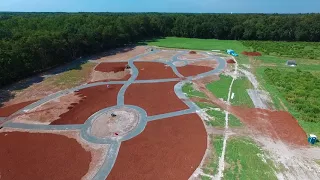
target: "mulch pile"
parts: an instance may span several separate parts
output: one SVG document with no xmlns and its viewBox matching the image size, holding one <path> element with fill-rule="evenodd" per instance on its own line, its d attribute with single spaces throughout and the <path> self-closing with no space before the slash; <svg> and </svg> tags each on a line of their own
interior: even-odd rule
<svg viewBox="0 0 320 180">
<path fill-rule="evenodd" d="M 177 67 L 177 69 L 182 75 L 186 77 L 191 76 L 195 76 L 199 74 L 207 72 L 213 70 L 213 68 L 205 66 L 190 65 L 186 65 L 188 66 Z"/>
<path fill-rule="evenodd" d="M 190 51 L 189 54 L 197 54 L 196 51 Z"/>
<path fill-rule="evenodd" d="M 91 159 L 91 153 L 86 151 L 75 139 L 72 139 L 62 135 L 43 133 L 12 132 L 11 132 L 2 132 L 0 135 L 1 146 L 0 151 L 1 162 L 0 160 L 1 179 L 5 180 L 22 179 L 52 179 L 56 180 L 75 179 L 80 179 L 88 172 Z"/>
<path fill-rule="evenodd" d="M 126 91 L 125 96 L 125 104 L 134 105 L 138 106 L 146 110 L 146 111 L 149 116 L 167 113 L 181 110 L 188 109 L 188 108 L 176 95 L 174 91 L 174 87 L 177 82 L 165 82 L 163 83 L 147 83 L 131 84 Z"/>
<path fill-rule="evenodd" d="M 188 179 L 199 165 L 205 153 L 207 145 L 207 136 L 205 128 L 202 121 L 197 114 L 188 114 L 190 115 L 185 115 L 149 122 L 143 132 L 134 138 L 122 143 L 120 149 L 116 162 L 111 172 L 107 178 L 109 180 L 130 179 L 130 180 L 153 179 L 173 180 Z M 166 101 L 162 101 L 162 104 L 166 105 Z"/>
<path fill-rule="evenodd" d="M 59 119 L 52 122 L 51 124 L 53 125 L 76 124 L 83 124 L 91 115 L 100 110 L 108 107 L 115 106 L 117 103 L 117 95 L 122 86 L 123 85 L 109 85 L 109 88 L 107 88 L 107 85 L 100 85 L 102 86 L 98 86 L 82 89 L 76 94 L 82 97 L 82 100 L 78 103 L 73 104 L 69 107 L 69 111 L 61 115 Z"/>
<path fill-rule="evenodd" d="M 228 59 L 227 62 L 229 64 L 234 64 L 236 62 L 232 59 Z"/>
<path fill-rule="evenodd" d="M 259 52 L 249 52 L 245 51 L 241 53 L 247 56 L 259 56 L 263 55 Z"/>
</svg>

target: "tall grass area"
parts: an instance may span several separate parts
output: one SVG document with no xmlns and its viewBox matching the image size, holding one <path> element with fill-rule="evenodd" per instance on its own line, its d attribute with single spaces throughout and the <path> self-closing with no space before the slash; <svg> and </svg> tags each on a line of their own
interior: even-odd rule
<svg viewBox="0 0 320 180">
<path fill-rule="evenodd" d="M 266 55 L 277 56 L 288 57 L 301 58 L 312 59 L 316 59 L 320 60 L 320 43 L 318 42 L 298 42 L 268 41 L 240 41 L 244 44 L 243 45 L 251 49 L 261 52 Z"/>
<path fill-rule="evenodd" d="M 319 104 L 319 93 L 317 88 L 320 88 L 314 83 L 310 83 L 316 86 L 316 88 L 312 88 L 311 92 L 306 85 L 303 84 L 305 83 L 291 84 L 295 81 L 290 80 L 286 78 L 282 81 L 287 88 L 291 88 L 292 85 L 293 90 L 290 90 L 290 94 L 286 93 L 285 87 L 281 89 L 281 83 L 278 83 L 278 85 L 274 85 L 271 81 L 265 81 L 269 78 L 265 72 L 266 68 L 259 68 L 257 71 L 257 76 L 259 80 L 267 91 L 272 94 L 272 97 L 276 108 L 282 110 L 287 110 L 296 118 L 303 129 L 309 134 L 314 134 L 320 137 L 320 118 L 319 113 L 320 113 L 317 109 L 317 104 Z M 294 77 L 295 70 L 281 70 L 279 73 Z M 311 81 L 311 78 L 306 78 L 305 82 Z M 297 95 L 291 96 L 296 93 L 294 92 L 300 93 Z M 306 115 L 306 113 L 311 113 L 311 115 Z M 283 75 L 284 78 L 288 76 Z M 310 76 L 309 72 L 307 76 Z"/>
<path fill-rule="evenodd" d="M 157 39 L 148 43 L 148 45 L 153 46 L 165 47 L 170 48 L 188 49 L 197 50 L 204 50 L 208 51 L 215 50 L 220 50 L 224 52 L 228 49 L 232 49 L 236 51 L 239 55 L 240 56 L 236 59 L 240 62 L 238 63 L 242 63 L 246 64 L 249 62 L 247 57 L 241 54 L 241 52 L 250 50 L 244 46 L 240 41 L 232 40 L 227 40 L 207 39 L 185 38 L 169 37 L 168 37 L 161 39 Z"/>
<path fill-rule="evenodd" d="M 270 160 L 265 157 L 263 152 L 251 139 L 243 137 L 235 137 L 231 138 L 227 141 L 226 156 L 226 161 L 227 165 L 224 172 L 224 179 L 249 179 L 270 180 L 276 180 L 277 178 L 274 172 L 275 168 L 271 160 Z"/>
</svg>

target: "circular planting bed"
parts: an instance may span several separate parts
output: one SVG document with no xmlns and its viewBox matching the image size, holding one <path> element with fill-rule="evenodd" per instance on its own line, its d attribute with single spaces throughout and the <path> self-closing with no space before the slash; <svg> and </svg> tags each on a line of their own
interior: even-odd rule
<svg viewBox="0 0 320 180">
<path fill-rule="evenodd" d="M 138 124 L 140 120 L 140 115 L 138 111 L 134 109 L 126 107 L 120 107 L 116 108 L 113 108 L 103 113 L 94 120 L 92 124 L 91 131 L 91 135 L 101 138 L 112 137 L 121 137 L 127 134 L 133 130 Z"/>
</svg>

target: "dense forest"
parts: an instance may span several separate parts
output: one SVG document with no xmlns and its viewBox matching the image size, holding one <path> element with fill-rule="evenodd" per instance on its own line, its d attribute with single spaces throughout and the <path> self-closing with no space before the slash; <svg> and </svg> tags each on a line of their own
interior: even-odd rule
<svg viewBox="0 0 320 180">
<path fill-rule="evenodd" d="M 300 115 L 299 119 L 306 121 L 313 122 L 320 122 L 320 79 L 311 74 L 310 72 L 302 71 L 298 69 L 293 72 L 267 68 L 264 73 L 266 74 L 267 81 L 271 84 L 275 86 L 282 95 L 292 106 Z"/>
<path fill-rule="evenodd" d="M 206 38 L 247 40 L 320 41 L 320 14 L 279 15 L 251 14 L 177 14 L 143 13 L 138 14 L 128 13 L 77 13 L 73 14 L 67 13 L 0 13 L 0 85 L 4 85 L 27 76 L 83 56 L 101 52 L 109 49 L 134 43 L 144 40 L 158 37 L 171 36 L 197 38 Z"/>
</svg>

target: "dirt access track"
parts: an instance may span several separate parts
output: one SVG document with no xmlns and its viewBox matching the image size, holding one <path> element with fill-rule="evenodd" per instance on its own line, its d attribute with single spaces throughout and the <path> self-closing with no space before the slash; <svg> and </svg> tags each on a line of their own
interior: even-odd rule
<svg viewBox="0 0 320 180">
<path fill-rule="evenodd" d="M 48 177 L 55 179 L 131 179 L 135 180 L 146 179 L 188 179 L 199 167 L 204 157 L 207 147 L 207 134 L 202 119 L 196 114 L 198 107 L 181 92 L 183 84 L 191 81 L 216 76 L 224 70 L 228 63 L 223 59 L 200 51 L 195 55 L 190 55 L 188 51 L 178 51 L 154 49 L 149 52 L 144 46 L 121 51 L 117 50 L 107 56 L 102 55 L 92 61 L 98 64 L 93 71 L 104 73 L 117 73 L 124 72 L 124 66 L 130 66 L 125 78 L 119 78 L 115 80 L 108 74 L 99 76 L 98 81 L 85 84 L 69 89 L 57 92 L 35 102 L 28 102 L 0 108 L 0 139 L 2 143 L 0 152 L 0 156 L 6 158 L 0 163 L 1 173 L 1 179 L 48 179 Z M 49 116 L 45 120 L 49 124 L 41 124 L 41 118 L 32 113 L 38 109 L 42 110 L 40 115 L 46 112 L 61 112 L 58 118 Z M 71 94 L 77 97 L 73 102 L 66 97 Z M 24 121 L 31 113 L 33 121 Z M 123 122 L 131 122 L 132 126 L 129 126 Z M 106 117 L 105 125 L 102 119 Z M 55 105 L 48 106 L 48 102 Z M 74 164 L 78 168 L 71 168 Z M 125 117 L 132 118 L 126 121 Z M 199 60 L 200 67 L 196 65 Z M 162 61 L 160 56 L 165 56 Z M 13 120 L 19 117 L 19 121 Z"/>
</svg>

